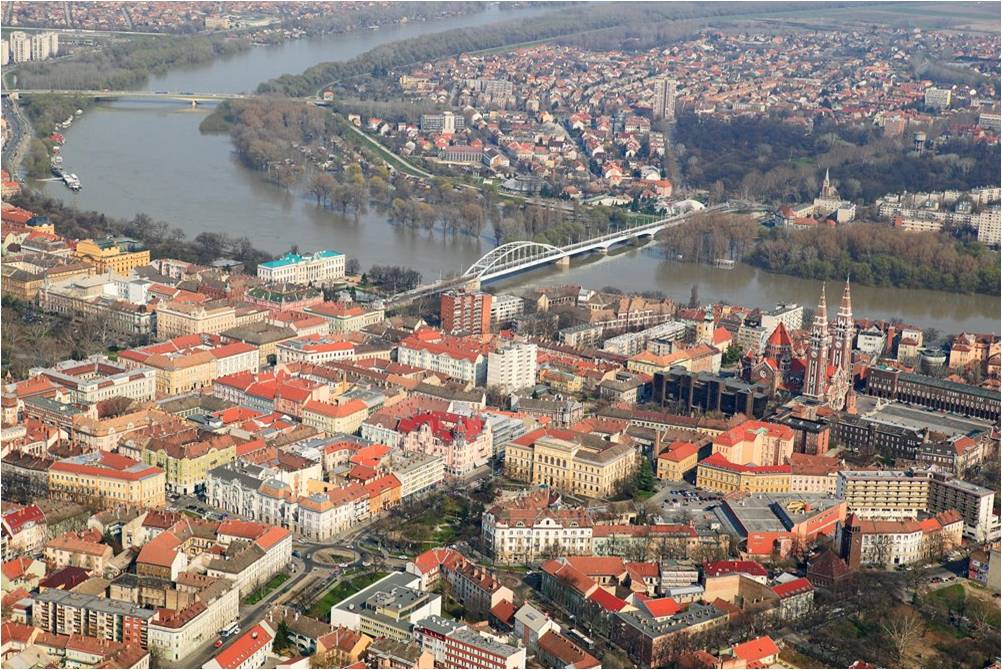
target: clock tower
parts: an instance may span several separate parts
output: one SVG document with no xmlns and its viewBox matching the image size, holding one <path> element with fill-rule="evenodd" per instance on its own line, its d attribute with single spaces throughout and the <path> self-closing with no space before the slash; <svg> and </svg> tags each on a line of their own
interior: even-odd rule
<svg viewBox="0 0 1002 670">
<path fill-rule="evenodd" d="M 803 395 L 819 400 L 824 400 L 828 382 L 827 372 L 829 361 L 830 334 L 828 328 L 825 286 L 823 285 L 819 302 L 811 330 L 808 347 L 806 371 L 803 388 Z"/>
</svg>

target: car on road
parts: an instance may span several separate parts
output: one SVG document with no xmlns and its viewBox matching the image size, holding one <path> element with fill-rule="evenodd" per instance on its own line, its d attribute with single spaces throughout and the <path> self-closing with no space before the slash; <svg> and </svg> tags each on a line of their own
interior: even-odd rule
<svg viewBox="0 0 1002 670">
<path fill-rule="evenodd" d="M 214 647 L 219 648 L 223 646 L 224 642 L 224 640 L 220 638 L 221 639 L 217 639 L 214 643 Z"/>
<path fill-rule="evenodd" d="M 293 550 L 291 553 L 292 556 L 296 558 L 302 558 L 302 553 L 298 550 Z"/>
</svg>

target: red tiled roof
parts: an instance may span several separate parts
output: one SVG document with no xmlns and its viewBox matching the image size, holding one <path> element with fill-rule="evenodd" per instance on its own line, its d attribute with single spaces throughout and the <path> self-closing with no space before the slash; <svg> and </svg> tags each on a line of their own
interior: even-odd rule
<svg viewBox="0 0 1002 670">
<path fill-rule="evenodd" d="M 450 548 L 436 548 L 424 552 L 414 558 L 413 562 L 415 566 L 422 574 L 426 574 L 438 569 L 443 565 L 454 567 L 461 563 L 466 561 L 465 557 L 457 551 Z"/>
<path fill-rule="evenodd" d="M 715 561 L 705 563 L 703 567 L 704 575 L 712 577 L 737 573 L 742 573 L 757 576 L 765 577 L 769 575 L 764 567 L 755 561 L 741 560 L 733 561 Z"/>
<path fill-rule="evenodd" d="M 699 462 L 699 465 L 724 469 L 736 472 L 744 472 L 762 474 L 777 473 L 775 474 L 791 473 L 791 465 L 760 466 L 749 466 L 733 463 L 726 458 L 723 454 L 718 452 Z"/>
<path fill-rule="evenodd" d="M 34 503 L 20 509 L 3 514 L 2 519 L 5 530 L 9 530 L 11 535 L 17 535 L 23 527 L 29 523 L 41 524 L 45 523 L 45 516 L 41 509 Z"/>
<path fill-rule="evenodd" d="M 220 668 L 233 669 L 242 667 L 245 662 L 261 649 L 272 644 L 273 634 L 270 628 L 266 624 L 262 623 L 253 627 L 245 633 L 232 644 L 217 655 L 214 659 Z"/>
<path fill-rule="evenodd" d="M 598 603 L 604 609 L 611 612 L 618 612 L 625 608 L 627 603 L 623 600 L 601 588 L 597 588 L 588 598 Z"/>
<path fill-rule="evenodd" d="M 789 582 L 775 586 L 771 589 L 781 598 L 784 598 L 809 592 L 813 590 L 812 584 L 806 578 L 799 578 Z"/>
<path fill-rule="evenodd" d="M 761 636 L 759 638 L 735 645 L 733 650 L 734 656 L 747 662 L 760 661 L 765 658 L 779 654 L 779 649 L 775 642 L 768 636 Z"/>
<path fill-rule="evenodd" d="M 495 618 L 504 623 L 509 623 L 516 613 L 516 609 L 513 604 L 507 600 L 502 600 L 491 609 L 491 613 Z"/>
<path fill-rule="evenodd" d="M 668 597 L 653 599 L 644 599 L 643 604 L 653 618 L 659 618 L 671 616 L 683 610 L 682 607 L 673 599 Z"/>
<path fill-rule="evenodd" d="M 698 452 L 699 448 L 693 443 L 685 441 L 680 441 L 672 444 L 666 450 L 659 454 L 658 458 L 674 462 L 680 462 L 690 457 Z"/>
</svg>

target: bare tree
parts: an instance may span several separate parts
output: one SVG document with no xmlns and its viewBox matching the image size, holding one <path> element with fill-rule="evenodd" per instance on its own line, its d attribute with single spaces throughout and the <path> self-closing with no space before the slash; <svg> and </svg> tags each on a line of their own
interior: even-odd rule
<svg viewBox="0 0 1002 670">
<path fill-rule="evenodd" d="M 880 626 L 881 630 L 893 647 L 896 661 L 900 664 L 906 653 L 924 633 L 925 625 L 921 617 L 912 610 L 908 609 L 892 613 L 881 622 Z"/>
</svg>

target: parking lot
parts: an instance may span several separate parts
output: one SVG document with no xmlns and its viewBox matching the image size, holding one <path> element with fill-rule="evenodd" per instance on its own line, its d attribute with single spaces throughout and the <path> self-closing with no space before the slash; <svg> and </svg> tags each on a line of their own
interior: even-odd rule
<svg viewBox="0 0 1002 670">
<path fill-rule="evenodd" d="M 683 510 L 700 511 L 708 509 L 719 502 L 721 496 L 714 492 L 698 489 L 694 486 L 683 482 L 673 483 L 667 486 L 663 496 L 661 507 L 667 512 L 674 510 Z"/>
</svg>

